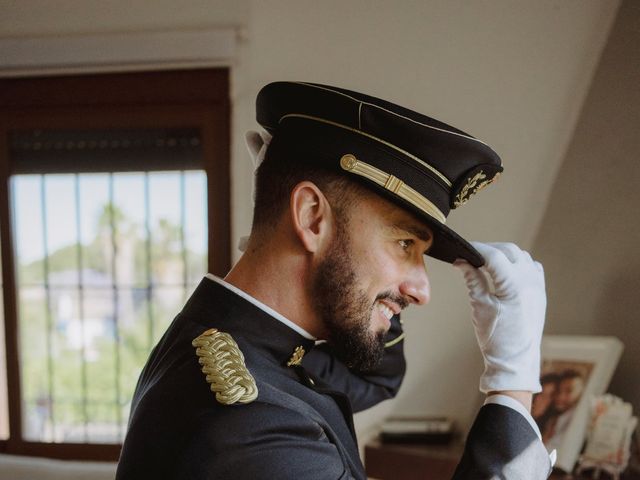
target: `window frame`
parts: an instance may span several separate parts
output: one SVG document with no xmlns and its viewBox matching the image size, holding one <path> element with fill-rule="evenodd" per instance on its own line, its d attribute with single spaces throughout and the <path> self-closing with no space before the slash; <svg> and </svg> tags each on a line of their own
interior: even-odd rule
<svg viewBox="0 0 640 480">
<path fill-rule="evenodd" d="M 121 444 L 44 443 L 22 440 L 22 396 L 20 377 L 17 293 L 13 227 L 10 193 L 10 177 L 17 173 L 9 155 L 9 133 L 18 129 L 164 128 L 197 128 L 201 131 L 204 170 L 207 176 L 207 194 L 208 253 L 208 271 L 222 277 L 229 270 L 231 261 L 230 220 L 230 126 L 229 71 L 225 68 L 197 70 L 180 70 L 159 72 L 127 73 L 15 79 L 0 79 L 0 252 L 2 263 L 7 381 L 9 416 L 9 440 L 0 440 L 0 453 L 42 456 L 54 458 L 110 461 L 118 460 Z M 59 163 L 45 173 L 72 173 L 79 170 L 74 164 Z M 92 172 L 90 165 L 81 172 Z"/>
</svg>

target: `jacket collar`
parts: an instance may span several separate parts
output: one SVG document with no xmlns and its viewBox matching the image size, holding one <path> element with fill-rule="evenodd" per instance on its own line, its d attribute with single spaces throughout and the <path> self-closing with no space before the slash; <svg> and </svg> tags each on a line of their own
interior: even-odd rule
<svg viewBox="0 0 640 480">
<path fill-rule="evenodd" d="M 231 335 L 243 351 L 245 344 L 249 349 L 262 351 L 266 357 L 278 364 L 283 365 L 300 360 L 301 348 L 306 354 L 313 348 L 315 341 L 305 337 L 275 318 L 270 314 L 223 285 L 205 277 L 200 283 L 182 310 L 182 315 L 201 325 L 204 331 L 210 328 L 215 328 Z"/>
</svg>

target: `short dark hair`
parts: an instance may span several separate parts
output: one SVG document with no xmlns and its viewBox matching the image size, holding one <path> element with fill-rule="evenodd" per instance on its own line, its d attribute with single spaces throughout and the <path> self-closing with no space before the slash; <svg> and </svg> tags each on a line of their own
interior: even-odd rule
<svg viewBox="0 0 640 480">
<path fill-rule="evenodd" d="M 339 217 L 347 218 L 348 212 L 347 205 L 352 205 L 357 199 L 359 195 L 372 194 L 370 190 L 333 167 L 322 166 L 315 162 L 301 162 L 299 158 L 283 153 L 270 154 L 268 149 L 264 160 L 257 169 L 255 176 L 255 200 L 252 227 L 252 233 L 262 232 L 276 224 L 289 205 L 290 194 L 296 185 L 303 181 L 309 181 L 315 184 L 327 198 L 331 206 Z"/>
<path fill-rule="evenodd" d="M 550 372 L 541 376 L 540 381 L 541 385 L 544 385 L 548 383 L 557 383 L 559 379 L 559 375 L 558 374 L 554 372 Z"/>
<path fill-rule="evenodd" d="M 559 381 L 569 380 L 571 379 L 578 378 L 582 380 L 584 380 L 584 376 L 579 372 L 573 368 L 569 368 L 560 373 L 559 377 Z"/>
</svg>

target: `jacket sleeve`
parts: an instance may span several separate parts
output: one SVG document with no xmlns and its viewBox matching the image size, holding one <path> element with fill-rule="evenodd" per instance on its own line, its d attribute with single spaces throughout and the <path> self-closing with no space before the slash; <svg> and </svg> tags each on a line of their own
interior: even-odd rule
<svg viewBox="0 0 640 480">
<path fill-rule="evenodd" d="M 481 408 L 468 435 L 463 455 L 454 475 L 453 480 L 515 479 L 528 480 L 540 480 L 548 478 L 551 472 L 551 462 L 545 447 L 525 418 L 517 411 L 506 406 L 495 404 L 487 404 Z"/>
<path fill-rule="evenodd" d="M 352 370 L 335 357 L 329 344 L 321 344 L 315 347 L 303 360 L 303 365 L 309 374 L 320 378 L 334 389 L 343 393 L 349 397 L 354 412 L 362 411 L 396 395 L 401 385 L 406 369 L 406 363 L 404 353 L 404 334 L 399 315 L 395 315 L 391 321 L 391 327 L 385 339 L 385 350 L 381 363 L 373 370 L 362 372 Z"/>
<path fill-rule="evenodd" d="M 276 405 L 255 402 L 249 405 L 226 407 L 227 411 L 213 422 L 205 422 L 205 426 L 215 424 L 215 428 L 196 428 L 186 439 L 185 444 L 177 444 L 173 453 L 177 458 L 177 469 L 170 475 L 161 475 L 162 478 L 205 480 L 224 479 L 244 480 L 267 479 L 298 480 L 340 480 L 360 477 L 359 472 L 352 474 L 345 465 L 345 460 L 334 443 L 337 439 L 329 439 L 325 430 L 311 419 L 295 411 Z"/>
</svg>

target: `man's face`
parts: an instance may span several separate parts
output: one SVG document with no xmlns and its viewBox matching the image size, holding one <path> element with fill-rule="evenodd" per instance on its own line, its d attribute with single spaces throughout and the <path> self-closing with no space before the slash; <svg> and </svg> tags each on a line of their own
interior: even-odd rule
<svg viewBox="0 0 640 480">
<path fill-rule="evenodd" d="M 423 254 L 432 244 L 432 233 L 425 225 L 410 214 L 381 198 L 373 196 L 363 196 L 351 210 L 350 219 L 337 219 L 335 235 L 331 244 L 315 272 L 310 292 L 326 332 L 326 338 L 333 346 L 337 354 L 345 363 L 358 370 L 369 370 L 380 361 L 384 348 L 384 337 L 390 326 L 390 318 L 412 303 L 423 304 L 428 302 L 430 295 L 429 281 L 426 274 Z"/>
<path fill-rule="evenodd" d="M 584 380 L 580 377 L 574 377 L 572 378 L 567 378 L 560 381 L 554 396 L 554 408 L 559 413 L 563 413 L 573 407 L 579 400 L 583 391 L 584 385 Z"/>
<path fill-rule="evenodd" d="M 535 395 L 534 395 L 532 404 L 531 413 L 534 418 L 537 418 L 544 414 L 549 406 L 551 405 L 556 386 L 555 382 L 547 382 L 542 385 L 542 391 Z"/>
</svg>

